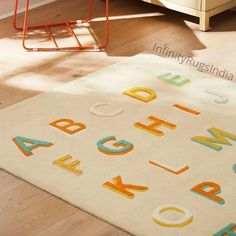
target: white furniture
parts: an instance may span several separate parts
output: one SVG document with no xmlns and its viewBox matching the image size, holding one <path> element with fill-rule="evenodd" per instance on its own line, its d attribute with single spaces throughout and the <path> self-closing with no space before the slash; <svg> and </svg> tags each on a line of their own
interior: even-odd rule
<svg viewBox="0 0 236 236">
<path fill-rule="evenodd" d="M 158 5 L 164 7 L 181 12 L 191 15 L 196 16 L 200 18 L 200 30 L 207 31 L 209 28 L 209 18 L 219 13 L 234 7 L 236 7 L 236 0 L 143 0 L 143 1 Z"/>
</svg>

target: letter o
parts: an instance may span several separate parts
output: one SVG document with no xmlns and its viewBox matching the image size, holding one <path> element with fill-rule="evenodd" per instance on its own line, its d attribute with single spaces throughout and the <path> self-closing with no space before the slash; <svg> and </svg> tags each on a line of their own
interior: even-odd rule
<svg viewBox="0 0 236 236">
<path fill-rule="evenodd" d="M 186 208 L 176 204 L 165 204 L 167 205 L 163 205 L 155 209 L 152 214 L 153 220 L 158 224 L 165 227 L 183 227 L 191 223 L 193 219 L 193 215 L 190 210 L 189 210 Z M 181 219 L 177 220 L 171 220 L 167 219 L 162 216 L 162 212 L 163 213 L 171 210 L 175 210 L 173 211 L 179 212 L 183 214 L 183 216 Z"/>
</svg>

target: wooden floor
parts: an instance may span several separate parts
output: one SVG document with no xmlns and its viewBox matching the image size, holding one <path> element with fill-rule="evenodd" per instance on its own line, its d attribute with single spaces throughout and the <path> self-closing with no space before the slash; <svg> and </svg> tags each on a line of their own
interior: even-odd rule
<svg viewBox="0 0 236 236">
<path fill-rule="evenodd" d="M 119 61 L 127 57 L 144 52 L 152 53 L 155 43 L 162 47 L 167 47 L 172 50 L 177 51 L 186 56 L 190 56 L 200 61 L 228 71 L 236 76 L 236 13 L 228 11 L 212 18 L 211 22 L 212 30 L 206 33 L 198 31 L 198 19 L 182 14 L 144 3 L 138 0 L 118 0 L 110 1 L 111 15 L 115 16 L 141 14 L 132 19 L 111 20 L 111 42 L 108 49 L 104 52 L 98 53 L 91 52 L 35 53 L 27 53 L 21 47 L 21 34 L 15 31 L 11 25 L 11 19 L 0 21 L 0 109 L 42 92 L 47 91 L 59 85 L 77 78 Z M 84 236 L 124 236 L 128 234 L 79 209 L 74 207 L 35 187 L 1 170 L 0 175 L 0 236 L 28 236 L 32 235 L 43 236 L 75 235 Z M 77 19 L 80 11 L 81 18 L 85 16 L 88 9 L 87 0 L 59 0 L 58 2 L 47 5 L 32 11 L 30 16 L 34 24 L 54 20 L 59 21 L 72 18 Z M 104 15 L 104 1 L 96 0 L 96 17 Z M 103 24 L 101 22 L 93 26 L 97 35 L 103 39 Z M 160 13 L 154 17 L 143 17 L 152 12 Z M 36 33 L 34 37 L 39 37 L 41 33 Z"/>
</svg>

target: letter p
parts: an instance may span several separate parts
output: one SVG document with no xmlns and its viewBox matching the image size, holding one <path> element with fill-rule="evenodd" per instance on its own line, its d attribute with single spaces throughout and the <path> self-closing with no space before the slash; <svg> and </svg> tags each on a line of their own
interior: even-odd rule
<svg viewBox="0 0 236 236">
<path fill-rule="evenodd" d="M 204 182 L 200 184 L 191 189 L 191 191 L 192 191 L 209 199 L 217 203 L 218 204 L 223 205 L 225 203 L 224 199 L 218 196 L 217 195 L 221 193 L 221 189 L 219 185 L 215 183 L 211 182 Z M 210 190 L 207 190 L 208 189 Z"/>
</svg>

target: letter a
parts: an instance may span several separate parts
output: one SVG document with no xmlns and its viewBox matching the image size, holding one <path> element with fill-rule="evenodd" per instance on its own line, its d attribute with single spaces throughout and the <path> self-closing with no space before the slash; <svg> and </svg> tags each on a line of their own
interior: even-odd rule
<svg viewBox="0 0 236 236">
<path fill-rule="evenodd" d="M 136 195 L 129 191 L 126 189 L 131 189 L 137 191 L 147 191 L 148 189 L 148 187 L 142 186 L 133 185 L 129 184 L 123 184 L 122 181 L 121 176 L 118 176 L 113 178 L 113 183 L 109 182 L 107 182 L 102 186 L 109 189 L 130 199 L 133 199 L 135 196 Z"/>
<path fill-rule="evenodd" d="M 24 137 L 18 136 L 14 138 L 13 139 L 14 142 L 24 155 L 28 157 L 33 155 L 32 150 L 33 150 L 40 147 L 49 147 L 53 145 L 52 143 L 43 141 L 36 140 Z M 30 145 L 25 145 L 28 144 Z"/>
<path fill-rule="evenodd" d="M 217 203 L 218 204 L 223 205 L 225 203 L 224 199 L 218 196 L 217 195 L 221 193 L 221 189 L 219 185 L 215 183 L 211 182 L 204 182 L 200 184 L 191 189 L 191 191 L 192 191 L 205 197 Z M 210 188 L 212 189 L 208 190 L 205 189 Z"/>
<path fill-rule="evenodd" d="M 135 87 L 137 88 L 133 88 L 128 90 L 124 92 L 124 94 L 141 101 L 146 103 L 150 102 L 156 98 L 156 93 L 152 89 L 143 87 Z M 148 96 L 143 96 L 139 93 L 146 93 L 147 95 Z"/>
</svg>

